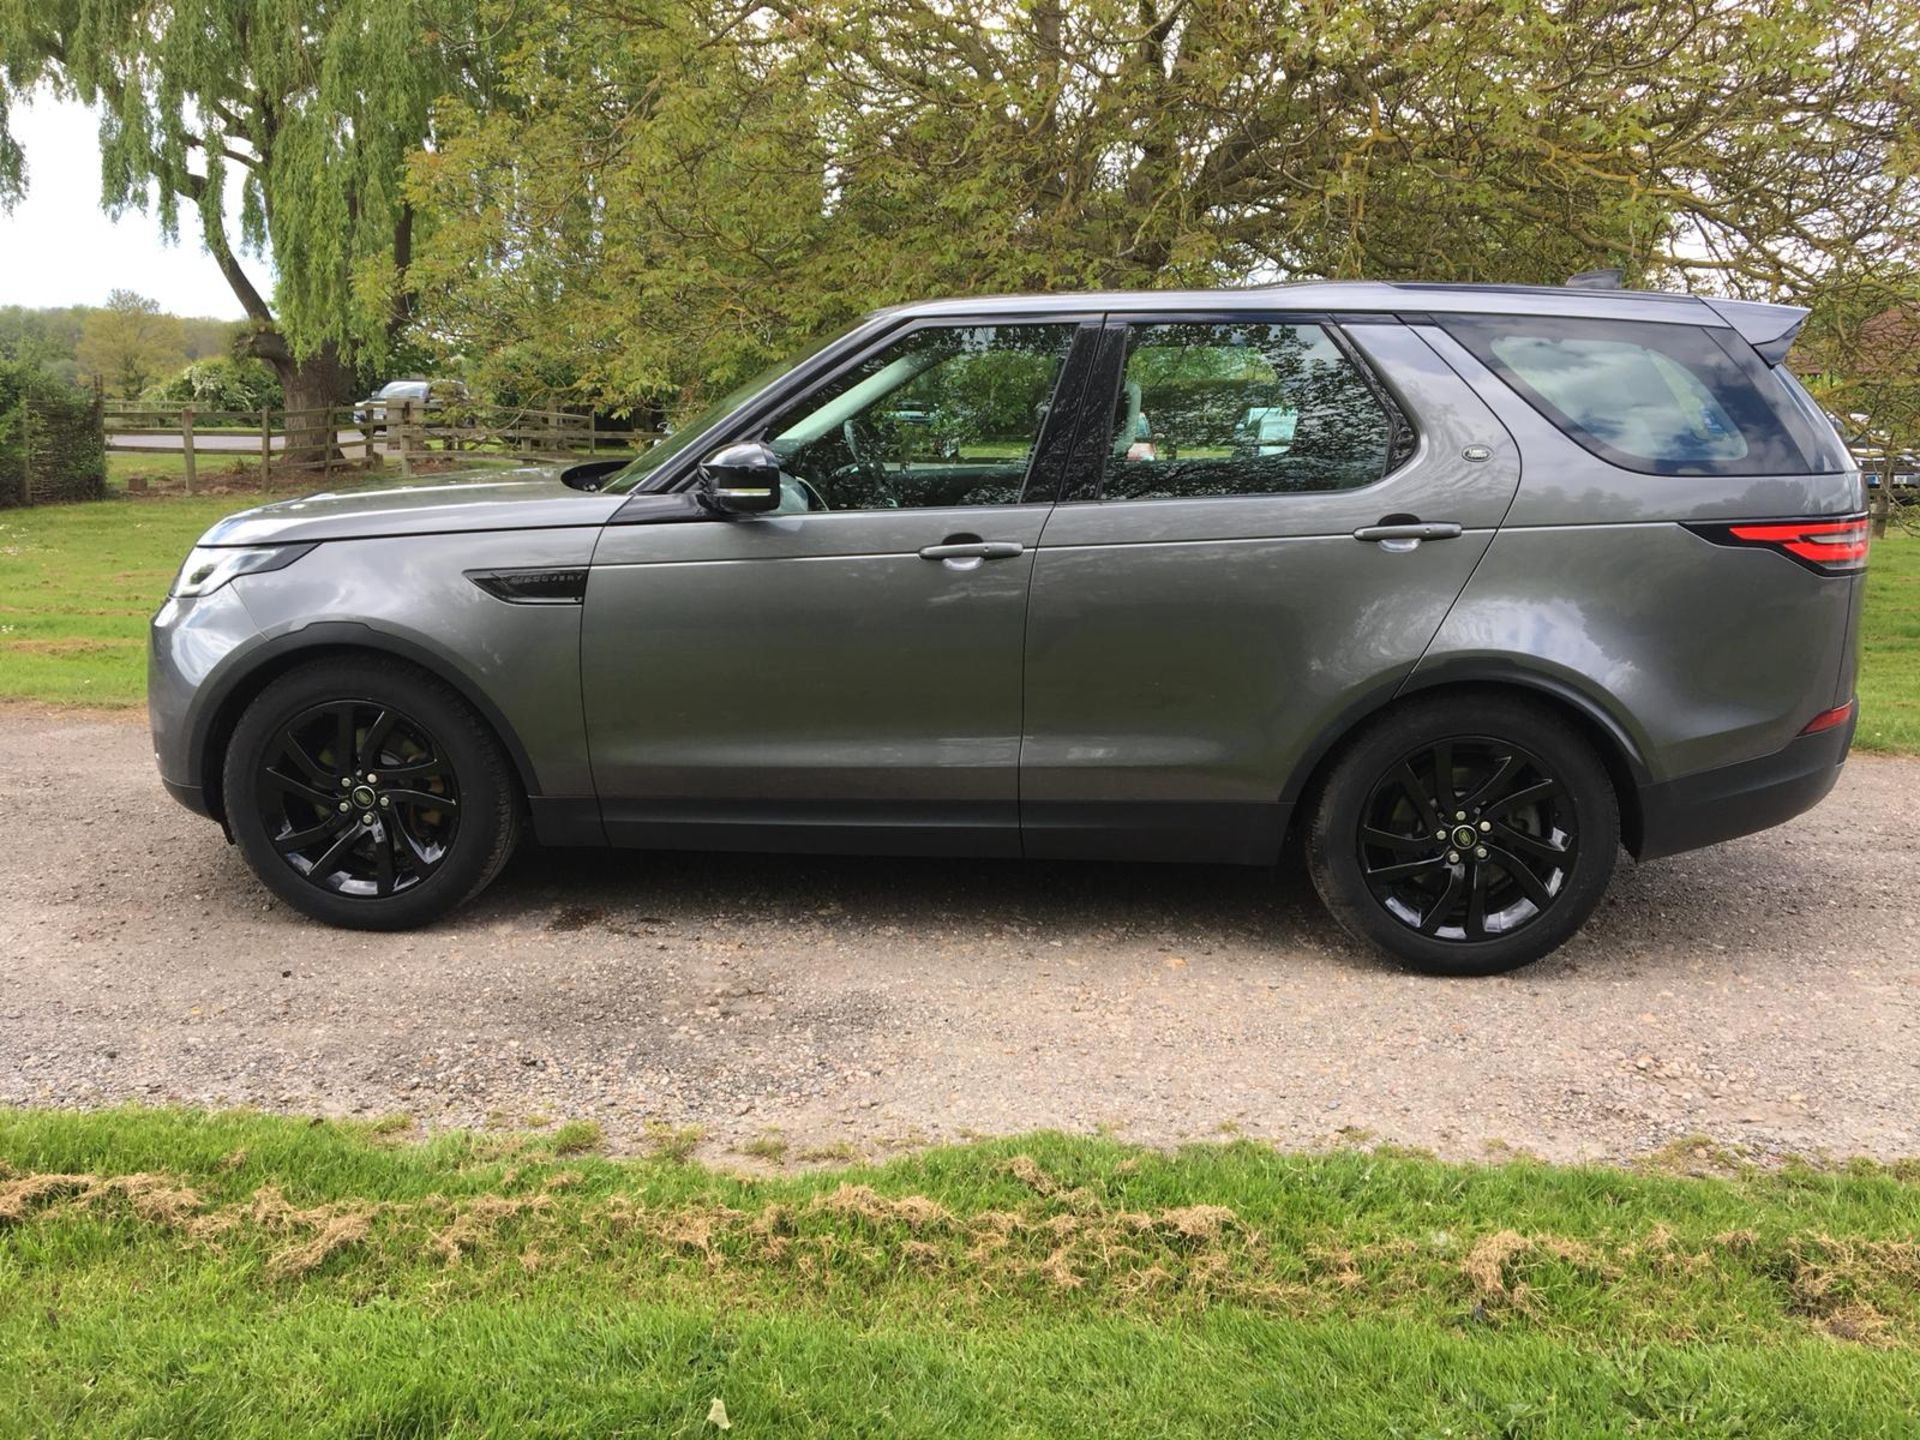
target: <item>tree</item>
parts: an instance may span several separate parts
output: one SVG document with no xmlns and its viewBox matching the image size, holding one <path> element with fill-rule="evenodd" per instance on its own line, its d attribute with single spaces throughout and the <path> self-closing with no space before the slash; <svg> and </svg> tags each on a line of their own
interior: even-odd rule
<svg viewBox="0 0 1920 1440">
<path fill-rule="evenodd" d="M 83 371 L 126 399 L 137 398 L 153 376 L 180 363 L 185 357 L 179 322 L 173 315 L 162 313 L 157 302 L 127 289 L 113 289 L 104 308 L 87 312 L 75 353 Z"/>
<path fill-rule="evenodd" d="M 271 365 L 292 408 L 322 407 L 350 398 L 355 363 L 375 363 L 413 314 L 408 268 L 423 220 L 400 190 L 407 151 L 432 140 L 431 105 L 438 96 L 468 94 L 484 84 L 489 52 L 470 5 L 450 0 L 299 0 L 267 7 L 250 0 L 0 0 L 0 200 L 21 193 L 26 160 L 6 129 L 6 97 L 19 101 L 41 84 L 102 108 L 103 202 L 111 213 L 156 202 L 164 229 L 176 234 L 183 204 L 249 320 L 245 352 Z M 248 252 L 270 258 L 276 275 L 271 303 L 241 260 Z M 240 235 L 229 235 L 224 204 L 228 175 L 241 175 Z"/>
<path fill-rule="evenodd" d="M 868 307 L 934 292 L 1228 283 L 1256 278 L 1367 277 L 1554 282 L 1593 266 L 1622 265 L 1631 283 L 1696 283 L 1725 294 L 1817 297 L 1877 244 L 1910 247 L 1920 202 L 1920 8 L 1893 0 L 1064 0 L 598 0 L 531 19 L 505 107 L 448 106 L 437 147 L 415 159 L 412 190 L 442 221 L 419 258 L 430 325 L 471 355 L 539 335 L 585 359 L 578 384 L 629 397 L 698 392 Z"/>
</svg>

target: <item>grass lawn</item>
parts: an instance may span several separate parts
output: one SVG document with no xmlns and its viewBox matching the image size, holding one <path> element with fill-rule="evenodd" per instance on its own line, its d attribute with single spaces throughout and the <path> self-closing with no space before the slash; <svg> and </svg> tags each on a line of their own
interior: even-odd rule
<svg viewBox="0 0 1920 1440">
<path fill-rule="evenodd" d="M 148 453 L 110 451 L 105 455 L 109 488 L 123 490 L 127 479 L 138 476 L 156 483 L 179 483 L 184 476 L 184 457 L 179 451 L 155 451 Z M 217 453 L 202 451 L 196 453 L 196 480 L 202 484 L 218 484 L 224 486 L 258 484 L 258 457 L 244 452 Z"/>
<path fill-rule="evenodd" d="M 1047 1136 L 927 1152 L 877 1169 L 735 1178 L 667 1157 L 619 1162 L 557 1152 L 593 1141 L 578 1123 L 549 1137 L 449 1134 L 420 1145 L 374 1127 L 247 1116 L 125 1110 L 90 1114 L 0 1111 L 0 1434 L 50 1436 L 720 1435 L 720 1414 L 743 1436 L 1588 1436 L 1911 1435 L 1920 1420 L 1920 1176 L 1869 1167 L 1701 1178 L 1515 1163 L 1471 1167 L 1362 1151 L 1290 1156 L 1247 1142 L 1161 1153 Z"/>
<path fill-rule="evenodd" d="M 144 696 L 144 628 L 191 543 L 217 517 L 260 501 L 245 489 L 231 495 L 150 498 L 0 511 L 0 697 L 110 706 L 137 705 Z M 1920 754 L 1920 538 L 1895 533 L 1874 546 L 1869 573 L 1860 686 L 1862 713 L 1856 743 L 1861 749 Z M 162 457 L 171 463 L 177 479 L 180 457 Z"/>
<path fill-rule="evenodd" d="M 1870 557 L 1866 600 L 1862 623 L 1861 669 L 1858 689 L 1862 708 L 1854 743 L 1860 748 L 1885 752 L 1920 753 L 1920 537 L 1894 532 L 1874 544 Z"/>
<path fill-rule="evenodd" d="M 259 503 L 258 494 L 140 500 L 120 500 L 0 511 L 0 696 L 103 706 L 132 706 L 145 700 L 145 630 L 193 541 L 220 516 Z"/>
</svg>

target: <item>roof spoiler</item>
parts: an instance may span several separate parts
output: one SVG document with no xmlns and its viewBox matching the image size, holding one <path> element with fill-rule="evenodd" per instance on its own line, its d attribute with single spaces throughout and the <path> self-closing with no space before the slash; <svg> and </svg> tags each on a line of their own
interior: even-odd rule
<svg viewBox="0 0 1920 1440">
<path fill-rule="evenodd" d="M 1699 297 L 1747 341 L 1770 366 L 1781 364 L 1810 311 L 1804 307 L 1735 300 Z"/>
</svg>

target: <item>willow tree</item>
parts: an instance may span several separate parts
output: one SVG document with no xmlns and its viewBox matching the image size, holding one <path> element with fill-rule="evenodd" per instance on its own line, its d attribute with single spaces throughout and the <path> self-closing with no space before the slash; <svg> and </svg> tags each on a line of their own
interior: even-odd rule
<svg viewBox="0 0 1920 1440">
<path fill-rule="evenodd" d="M 674 392 L 715 384 L 815 328 L 874 305 L 940 291 L 1232 283 L 1252 278 L 1349 277 L 1555 282 L 1578 270 L 1618 264 L 1634 283 L 1689 283 L 1749 295 L 1809 295 L 1884 245 L 1908 246 L 1919 203 L 1920 7 L 1897 0 L 599 0 L 550 6 L 532 19 L 516 106 L 449 111 L 445 143 L 418 162 L 413 180 L 444 221 L 423 257 L 427 311 L 471 352 L 501 353 L 522 336 L 593 337 L 594 376 L 617 397 L 663 382 Z"/>
<path fill-rule="evenodd" d="M 7 99 L 20 103 L 42 88 L 100 107 L 102 202 L 110 213 L 154 205 L 165 232 L 177 237 L 186 214 L 249 320 L 244 349 L 274 369 L 290 408 L 326 406 L 350 398 L 355 364 L 377 364 L 412 317 L 413 292 L 406 273 L 425 222 L 401 187 L 405 156 L 432 139 L 431 106 L 440 95 L 471 93 L 485 84 L 487 48 L 468 5 L 438 0 L 0 0 L 0 200 L 19 197 L 31 162 L 7 131 Z M 238 234 L 230 233 L 226 201 L 230 177 L 238 176 Z M 265 285 L 249 258 L 270 265 L 274 281 Z"/>
</svg>

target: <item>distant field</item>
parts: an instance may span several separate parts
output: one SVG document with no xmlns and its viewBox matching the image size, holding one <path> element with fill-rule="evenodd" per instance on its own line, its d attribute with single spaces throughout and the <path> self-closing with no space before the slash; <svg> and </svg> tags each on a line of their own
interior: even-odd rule
<svg viewBox="0 0 1920 1440">
<path fill-rule="evenodd" d="M 721 1436 L 776 1437 L 1325 1437 L 1912 1436 L 1920 1400 L 1920 1184 L 1903 1169 L 1747 1171 L 1703 1146 L 1674 1158 L 1727 1179 L 1512 1163 L 1476 1166 L 1360 1151 L 1288 1155 L 1248 1142 L 1163 1152 L 1041 1135 L 929 1152 L 873 1169 L 730 1176 L 676 1159 L 687 1137 L 664 1131 L 651 1160 L 600 1160 L 592 1125 L 575 1121 L 542 1135 L 452 1134 L 417 1146 L 397 1127 L 124 1109 L 104 1113 L 0 1112 L 0 1434 L 51 1437 Z"/>
<path fill-rule="evenodd" d="M 168 496 L 0 511 L 0 696 L 115 707 L 140 703 L 144 694 L 144 629 L 192 541 L 219 516 L 259 503 L 262 497 L 245 485 L 232 494 L 192 497 Z M 1856 743 L 1865 750 L 1920 754 L 1920 538 L 1896 533 L 1875 544 L 1870 564 L 1860 687 L 1862 713 Z M 178 480 L 178 455 L 137 464 L 160 466 Z M 119 474 L 129 473 L 125 456 L 110 456 Z"/>
</svg>

